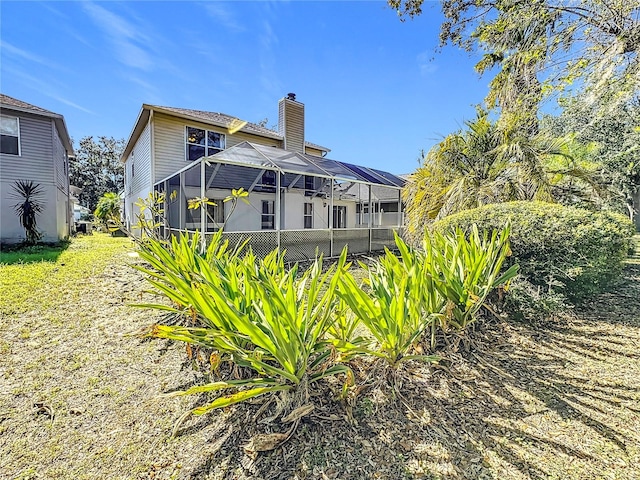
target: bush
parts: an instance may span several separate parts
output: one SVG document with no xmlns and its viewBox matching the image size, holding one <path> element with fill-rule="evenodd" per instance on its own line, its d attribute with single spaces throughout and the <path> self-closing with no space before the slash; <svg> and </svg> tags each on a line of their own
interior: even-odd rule
<svg viewBox="0 0 640 480">
<path fill-rule="evenodd" d="M 525 279 L 545 293 L 561 293 L 574 303 L 610 288 L 619 277 L 631 245 L 631 237 L 635 232 L 632 223 L 621 215 L 610 212 L 596 212 L 549 203 L 520 201 L 498 204 L 493 204 L 451 215 L 435 223 L 433 228 L 438 231 L 451 231 L 458 226 L 469 233 L 474 223 L 484 230 L 501 229 L 508 221 L 512 225 L 510 238 L 512 253 L 507 264 L 519 264 L 519 272 Z"/>
</svg>

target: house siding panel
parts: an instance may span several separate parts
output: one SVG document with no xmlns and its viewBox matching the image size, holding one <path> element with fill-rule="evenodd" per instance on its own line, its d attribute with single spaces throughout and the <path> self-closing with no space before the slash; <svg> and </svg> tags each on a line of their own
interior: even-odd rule
<svg viewBox="0 0 640 480">
<path fill-rule="evenodd" d="M 156 113 L 154 117 L 155 170 L 154 183 L 166 178 L 187 165 L 186 156 L 186 127 L 189 126 L 217 132 L 225 134 L 226 147 L 228 148 L 244 141 L 248 141 L 257 144 L 280 147 L 282 143 L 280 140 L 261 137 L 241 132 L 237 132 L 231 135 L 226 128 L 212 126 L 204 123 L 189 121 L 163 114 Z"/>
<path fill-rule="evenodd" d="M 28 180 L 45 184 L 54 184 L 54 168 L 52 158 L 53 153 L 52 136 L 52 120 L 47 118 L 40 118 L 20 113 L 19 117 L 20 129 L 20 146 L 21 152 L 20 156 L 0 154 L 0 177 L 3 181 Z M 3 114 L 12 115 L 11 111 L 3 110 Z"/>
<path fill-rule="evenodd" d="M 150 190 L 152 180 L 151 149 L 151 128 L 148 122 L 141 133 L 125 163 L 126 186 L 125 207 L 125 217 L 127 222 L 135 223 L 135 216 L 138 212 L 134 205 L 139 198 L 146 198 Z"/>
</svg>

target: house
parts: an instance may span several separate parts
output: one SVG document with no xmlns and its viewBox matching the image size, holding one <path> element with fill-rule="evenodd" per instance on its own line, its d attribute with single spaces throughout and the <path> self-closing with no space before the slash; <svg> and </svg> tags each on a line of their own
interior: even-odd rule
<svg viewBox="0 0 640 480">
<path fill-rule="evenodd" d="M 279 101 L 278 132 L 224 114 L 144 104 L 122 155 L 125 166 L 125 217 L 127 222 L 133 222 L 138 212 L 135 202 L 154 191 L 166 193 L 164 229 L 168 231 L 200 231 L 209 233 L 224 227 L 225 235 L 235 242 L 250 236 L 253 249 L 265 254 L 276 246 L 286 249 L 291 260 L 313 257 L 317 249 L 327 255 L 335 255 L 348 243 L 351 252 L 368 252 L 393 244 L 393 230 L 403 225 L 400 191 L 405 181 L 390 173 L 329 159 L 329 148 L 305 141 L 304 106 L 291 93 Z M 248 203 L 238 202 L 235 211 L 230 215 L 231 204 L 223 201 L 233 189 L 242 188 L 249 192 Z M 203 205 L 198 209 L 188 209 L 188 201 L 197 197 L 212 199 L 216 205 Z M 369 216 L 369 210 L 378 214 Z"/>
<path fill-rule="evenodd" d="M 43 192 L 41 199 L 44 209 L 37 217 L 37 228 L 43 235 L 41 240 L 45 242 L 56 242 L 69 236 L 72 219 L 69 184 L 69 156 L 73 154 L 73 148 L 63 116 L 0 93 L 0 132 L 1 136 L 0 151 L 0 243 L 17 243 L 25 239 L 25 232 L 14 210 L 14 205 L 20 201 L 14 197 L 13 186 L 17 180 L 30 181 L 39 184 Z"/>
</svg>

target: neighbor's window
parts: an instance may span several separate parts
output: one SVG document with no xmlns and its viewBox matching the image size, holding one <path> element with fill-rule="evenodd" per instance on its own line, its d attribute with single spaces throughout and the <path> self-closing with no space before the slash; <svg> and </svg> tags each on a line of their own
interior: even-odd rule
<svg viewBox="0 0 640 480">
<path fill-rule="evenodd" d="M 0 154 L 20 155 L 20 138 L 19 119 L 16 117 L 5 116 L 3 114 L 0 118 Z"/>
<path fill-rule="evenodd" d="M 315 193 L 315 177 L 310 175 L 304 175 L 304 180 L 305 196 L 313 196 Z"/>
<path fill-rule="evenodd" d="M 262 229 L 275 229 L 275 220 L 274 201 L 262 201 L 262 205 L 261 226 Z"/>
<path fill-rule="evenodd" d="M 196 160 L 204 156 L 209 156 L 222 151 L 225 147 L 225 135 L 217 132 L 191 127 L 186 127 L 186 136 L 187 140 L 186 145 L 186 160 L 191 161 Z"/>
<path fill-rule="evenodd" d="M 313 228 L 313 204 L 311 203 L 304 203 L 304 228 L 307 229 Z"/>
</svg>

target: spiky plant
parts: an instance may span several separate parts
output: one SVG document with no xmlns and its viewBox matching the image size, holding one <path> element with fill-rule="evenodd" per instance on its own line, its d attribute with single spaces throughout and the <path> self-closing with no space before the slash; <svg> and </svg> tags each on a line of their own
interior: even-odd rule
<svg viewBox="0 0 640 480">
<path fill-rule="evenodd" d="M 12 185 L 13 191 L 10 196 L 21 200 L 13 206 L 19 218 L 21 226 L 25 229 L 26 239 L 25 243 L 31 245 L 35 244 L 42 238 L 42 234 L 37 228 L 37 216 L 43 211 L 44 205 L 42 197 L 43 191 L 41 185 L 32 181 L 18 180 Z"/>
</svg>

